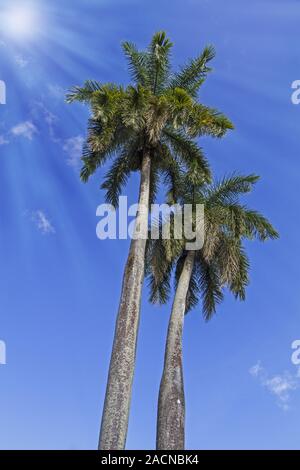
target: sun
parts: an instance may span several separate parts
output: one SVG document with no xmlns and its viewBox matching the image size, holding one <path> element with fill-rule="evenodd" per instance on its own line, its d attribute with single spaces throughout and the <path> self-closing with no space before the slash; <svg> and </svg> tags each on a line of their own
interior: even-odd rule
<svg viewBox="0 0 300 470">
<path fill-rule="evenodd" d="M 36 11 L 32 7 L 28 6 L 24 6 L 20 5 L 8 9 L 1 14 L 1 21 L 4 30 L 7 35 L 16 38 L 22 38 L 32 36 L 37 30 L 39 22 L 38 16 Z"/>
</svg>

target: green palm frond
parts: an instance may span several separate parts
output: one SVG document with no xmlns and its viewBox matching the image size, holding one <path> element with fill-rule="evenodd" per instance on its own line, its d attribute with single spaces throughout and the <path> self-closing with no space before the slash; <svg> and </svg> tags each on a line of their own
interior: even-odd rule
<svg viewBox="0 0 300 470">
<path fill-rule="evenodd" d="M 139 169 L 142 161 L 142 145 L 140 139 L 134 139 L 124 144 L 122 149 L 116 157 L 110 169 L 106 175 L 101 188 L 106 190 L 106 198 L 107 202 L 111 203 L 114 207 L 118 207 L 118 201 L 122 191 L 128 180 L 130 173 Z"/>
<path fill-rule="evenodd" d="M 244 220 L 246 227 L 246 232 L 250 237 L 252 236 L 259 239 L 260 241 L 264 241 L 268 239 L 275 239 L 279 238 L 279 233 L 265 217 L 256 211 L 251 210 L 244 208 Z"/>
<path fill-rule="evenodd" d="M 88 137 L 83 149 L 83 154 L 82 158 L 83 164 L 80 175 L 83 182 L 87 182 L 90 176 L 95 173 L 96 170 L 104 165 L 108 159 L 112 158 L 116 154 L 123 148 L 124 144 L 129 141 L 131 133 L 127 129 L 121 128 L 119 132 L 114 128 L 110 128 L 106 127 L 104 132 L 102 132 L 103 124 L 95 119 L 90 119 L 88 127 Z"/>
<path fill-rule="evenodd" d="M 81 169 L 80 176 L 81 180 L 85 183 L 89 180 L 90 176 L 95 172 L 97 168 L 101 167 L 104 164 L 108 157 L 108 153 L 95 152 L 91 150 L 89 146 L 86 143 L 83 149 L 82 162 L 83 160 L 83 165 Z"/>
<path fill-rule="evenodd" d="M 234 127 L 230 120 L 223 114 L 216 110 L 200 104 L 195 103 L 190 111 L 187 121 L 188 131 L 191 137 L 197 137 L 207 135 L 212 137 L 219 138 L 223 137 L 228 130 L 234 129 Z"/>
<path fill-rule="evenodd" d="M 231 236 L 226 233 L 221 233 L 218 242 L 218 246 L 215 251 L 214 258 L 218 264 L 220 275 L 220 281 L 221 285 L 230 285 L 233 280 L 239 275 L 240 261 L 241 251 L 242 247 L 240 238 L 238 238 Z"/>
<path fill-rule="evenodd" d="M 148 59 L 147 53 L 138 51 L 137 47 L 133 43 L 126 41 L 122 43 L 122 47 L 128 62 L 128 66 L 130 74 L 135 83 L 146 87 L 148 83 L 147 68 L 147 57 Z"/>
<path fill-rule="evenodd" d="M 246 288 L 249 284 L 249 275 L 250 263 L 247 255 L 243 247 L 240 245 L 238 263 L 239 263 L 238 270 L 235 277 L 232 279 L 229 287 L 231 292 L 240 300 L 244 301 L 246 297 Z"/>
<path fill-rule="evenodd" d="M 66 97 L 66 99 L 67 103 L 71 103 L 75 101 L 84 102 L 90 102 L 93 96 L 96 91 L 100 90 L 102 85 L 99 82 L 91 80 L 87 80 L 84 84 L 84 86 L 83 87 L 75 86 L 69 91 Z"/>
<path fill-rule="evenodd" d="M 168 301 L 170 294 L 170 283 L 173 266 L 173 263 L 168 260 L 166 254 L 165 245 L 161 239 L 155 240 L 149 239 L 147 244 L 146 261 L 146 274 L 148 277 L 148 284 L 150 292 L 150 297 L 149 299 L 151 303 L 158 303 L 162 304 Z M 160 223 L 158 220 L 158 228 L 162 228 Z"/>
<path fill-rule="evenodd" d="M 171 82 L 170 87 L 176 87 L 185 89 L 191 96 L 195 97 L 201 85 L 205 79 L 207 74 L 212 70 L 207 65 L 215 56 L 215 50 L 213 46 L 207 46 L 199 56 L 189 61 L 186 66 L 181 69 L 174 77 Z"/>
<path fill-rule="evenodd" d="M 178 200 L 181 207 L 185 204 L 198 203 L 204 204 L 205 214 L 204 226 L 205 234 L 203 247 L 195 253 L 195 260 L 186 301 L 186 313 L 195 306 L 202 295 L 204 317 L 208 321 L 216 311 L 217 305 L 223 300 L 226 287 L 237 299 L 244 300 L 249 282 L 249 260 L 243 246 L 243 240 L 256 238 L 261 241 L 278 238 L 278 233 L 266 218 L 256 211 L 250 210 L 239 202 L 240 196 L 249 193 L 259 178 L 255 175 L 234 175 L 224 178 L 220 181 L 209 184 L 192 185 L 188 172 L 181 171 L 177 186 Z M 175 266 L 175 290 L 182 270 L 187 252 L 185 251 L 186 243 L 185 239 L 177 240 L 174 236 L 174 231 L 170 230 L 171 239 L 161 241 L 163 249 L 156 259 L 156 265 L 161 264 L 164 273 Z M 155 277 L 158 267 L 151 273 Z M 151 256 L 146 262 L 151 264 Z M 173 218 L 170 222 L 172 228 Z"/>
<path fill-rule="evenodd" d="M 189 313 L 189 312 L 197 306 L 199 302 L 199 285 L 198 280 L 192 272 L 192 275 L 190 281 L 186 299 L 186 307 L 185 314 Z"/>
<path fill-rule="evenodd" d="M 255 238 L 260 241 L 264 241 L 268 239 L 275 239 L 279 237 L 278 232 L 266 218 L 258 212 L 249 209 L 244 205 L 231 202 L 227 204 L 225 203 L 216 206 L 216 209 L 220 215 L 220 218 L 223 222 L 236 237 L 242 237 L 250 239 L 250 240 Z"/>
<path fill-rule="evenodd" d="M 181 182 L 181 176 L 182 170 L 180 165 L 176 158 L 176 155 L 172 154 L 168 146 L 162 143 L 157 148 L 155 152 L 155 165 L 159 170 L 162 176 L 163 183 L 166 193 L 168 196 L 168 203 L 172 204 L 176 202 L 178 198 L 179 193 L 178 193 Z"/>
<path fill-rule="evenodd" d="M 91 114 L 82 159 L 81 179 L 85 182 L 110 159 L 112 163 L 102 186 L 107 191 L 106 198 L 116 205 L 119 196 L 131 173 L 135 171 L 141 171 L 143 158 L 146 154 L 151 156 L 150 202 L 154 202 L 158 190 L 159 180 L 165 184 L 169 200 L 175 202 L 179 199 L 182 172 L 186 171 L 190 185 L 197 186 L 210 180 L 210 168 L 201 148 L 197 144 L 196 138 L 205 134 L 220 137 L 233 127 L 226 117 L 214 110 L 198 103 L 196 93 L 200 83 L 210 70 L 208 64 L 214 56 L 213 47 L 207 47 L 199 56 L 192 60 L 174 76 L 171 71 L 171 54 L 172 44 L 164 31 L 154 34 L 147 49 L 140 51 L 132 42 L 123 42 L 122 47 L 127 60 L 132 83 L 127 86 L 123 86 L 113 83 L 102 83 L 92 80 L 86 81 L 82 87 L 78 86 L 73 87 L 67 96 L 67 102 L 82 102 L 88 105 Z M 132 146 L 132 142 L 138 142 L 137 146 Z"/>
<path fill-rule="evenodd" d="M 235 204 L 239 196 L 243 194 L 247 193 L 251 191 L 253 186 L 260 178 L 256 175 L 252 174 L 245 176 L 234 174 L 222 179 L 213 184 L 208 187 L 204 188 L 206 200 L 209 205 Z"/>
<path fill-rule="evenodd" d="M 106 192 L 106 201 L 111 204 L 117 209 L 119 202 L 119 197 L 121 194 L 122 189 L 126 184 L 131 170 L 130 163 L 126 150 L 123 150 L 119 156 L 114 160 L 113 164 L 108 172 L 105 177 L 104 181 L 101 186 L 101 189 L 104 189 Z"/>
<path fill-rule="evenodd" d="M 173 45 L 171 41 L 166 37 L 166 34 L 163 30 L 154 34 L 148 50 L 149 54 L 148 65 L 148 74 L 150 87 L 154 95 L 158 94 L 164 89 L 165 85 L 168 80 L 170 71 L 170 55 L 171 49 Z"/>
<path fill-rule="evenodd" d="M 224 295 L 220 281 L 218 266 L 216 262 L 207 263 L 200 255 L 199 268 L 199 289 L 201 293 L 203 306 L 203 315 L 206 321 L 210 319 L 216 311 L 217 305 L 223 301 Z"/>
<path fill-rule="evenodd" d="M 150 290 L 150 295 L 149 299 L 151 303 L 156 304 L 165 304 L 169 300 L 171 288 L 170 283 L 171 271 L 169 268 L 159 282 L 157 282 L 157 279 L 152 275 L 149 276 L 148 286 Z"/>
<path fill-rule="evenodd" d="M 209 182 L 211 178 L 211 174 L 209 165 L 207 159 L 206 159 L 202 150 L 193 140 L 189 138 L 181 131 L 176 131 L 170 128 L 166 128 L 164 132 L 164 137 L 172 149 L 174 153 L 180 157 L 181 160 L 185 165 L 188 172 L 189 170 L 190 180 L 196 184 L 200 184 L 205 182 Z"/>
</svg>

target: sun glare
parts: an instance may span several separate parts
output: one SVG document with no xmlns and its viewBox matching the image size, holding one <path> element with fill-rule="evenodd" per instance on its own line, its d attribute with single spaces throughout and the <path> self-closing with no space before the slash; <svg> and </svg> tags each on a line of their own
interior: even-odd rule
<svg viewBox="0 0 300 470">
<path fill-rule="evenodd" d="M 37 31 L 38 23 L 37 13 L 33 9 L 29 7 L 18 6 L 10 9 L 2 13 L 2 17 L 1 21 L 5 31 L 9 36 L 18 37 L 22 38 L 26 36 L 31 36 Z"/>
</svg>

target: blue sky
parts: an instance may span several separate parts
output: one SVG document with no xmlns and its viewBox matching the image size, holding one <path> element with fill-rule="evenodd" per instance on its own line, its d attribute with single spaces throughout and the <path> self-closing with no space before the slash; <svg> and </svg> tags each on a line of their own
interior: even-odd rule
<svg viewBox="0 0 300 470">
<path fill-rule="evenodd" d="M 247 203 L 269 217 L 281 234 L 281 240 L 264 244 L 252 243 L 247 246 L 251 261 L 251 282 L 245 304 L 227 297 L 210 324 L 203 323 L 200 307 L 187 316 L 184 341 L 184 356 L 187 409 L 187 448 L 196 449 L 299 448 L 300 384 L 296 368 L 291 362 L 291 342 L 300 338 L 299 271 L 299 145 L 300 107 L 291 103 L 291 82 L 300 78 L 299 39 L 300 4 L 298 0 L 254 0 L 246 3 L 239 0 L 173 0 L 109 0 L 21 1 L 22 5 L 35 12 L 38 19 L 29 35 L 10 34 L 1 21 L 0 40 L 0 77 L 7 85 L 7 105 L 0 105 L 0 340 L 5 341 L 7 349 L 7 365 L 0 365 L 0 449 L 91 449 L 96 448 L 110 352 L 123 270 L 129 241 L 101 241 L 96 238 L 96 207 L 103 202 L 103 193 L 99 188 L 103 173 L 98 173 L 86 186 L 79 181 L 79 155 L 88 114 L 82 106 L 64 104 L 64 91 L 88 78 L 127 83 L 128 77 L 120 46 L 121 40 L 131 40 L 144 48 L 155 31 L 165 29 L 175 44 L 173 58 L 175 66 L 199 52 L 206 43 L 214 44 L 217 51 L 213 73 L 201 90 L 200 101 L 220 109 L 232 119 L 237 129 L 221 141 L 203 139 L 201 143 L 217 176 L 234 171 L 261 174 L 261 179 Z M 143 300 L 137 364 L 127 445 L 129 449 L 154 448 L 157 397 L 170 304 L 162 308 L 148 305 L 146 286 Z M 125 190 L 133 202 L 137 195 L 137 178 L 133 175 Z M 0 0 L 0 15 L 20 1 Z"/>
</svg>

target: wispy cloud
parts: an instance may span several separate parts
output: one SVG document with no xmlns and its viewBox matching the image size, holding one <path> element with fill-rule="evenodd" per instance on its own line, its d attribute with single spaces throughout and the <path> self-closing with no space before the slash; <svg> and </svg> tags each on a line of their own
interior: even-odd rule
<svg viewBox="0 0 300 470">
<path fill-rule="evenodd" d="M 67 162 L 70 166 L 75 167 L 79 166 L 81 155 L 82 157 L 82 149 L 84 141 L 84 140 L 83 136 L 79 135 L 78 136 L 72 137 L 65 140 L 63 145 L 63 149 L 64 151 L 67 155 Z"/>
<path fill-rule="evenodd" d="M 22 137 L 26 139 L 31 140 L 33 139 L 34 135 L 38 134 L 38 130 L 31 120 L 26 120 L 28 121 L 21 122 L 11 128 L 9 131 L 5 132 L 4 128 L 4 133 L 0 134 L 0 146 L 3 145 L 9 144 L 13 138 L 15 138 Z"/>
<path fill-rule="evenodd" d="M 21 68 L 25 68 L 28 65 L 29 61 L 22 56 L 21 55 L 17 55 L 16 57 L 15 55 L 15 61 L 17 65 Z"/>
<path fill-rule="evenodd" d="M 5 137 L 6 136 L 0 135 L 0 146 L 3 145 L 9 144 L 9 140 Z"/>
<path fill-rule="evenodd" d="M 249 373 L 254 377 L 256 377 L 260 375 L 263 371 L 264 370 L 262 366 L 261 365 L 261 361 L 259 361 L 249 369 Z"/>
<path fill-rule="evenodd" d="M 278 374 L 273 376 L 268 373 L 265 368 L 261 365 L 261 361 L 259 361 L 249 369 L 249 373 L 260 382 L 260 384 L 276 397 L 278 406 L 287 411 L 290 407 L 291 393 L 299 387 L 299 383 L 298 376 L 294 376 L 286 371 L 282 374 Z"/>
<path fill-rule="evenodd" d="M 46 124 L 47 124 L 50 138 L 53 143 L 60 145 L 60 146 L 67 157 L 66 161 L 68 165 L 76 169 L 80 163 L 80 159 L 82 155 L 82 149 L 84 141 L 84 137 L 80 135 L 68 138 L 64 138 L 60 137 L 57 131 L 57 123 L 59 122 L 59 118 L 51 111 L 46 107 L 43 101 L 38 101 L 33 104 L 32 112 L 36 119 L 43 119 Z M 60 92 L 59 86 L 58 89 L 54 88 L 52 90 L 55 94 Z"/>
<path fill-rule="evenodd" d="M 55 143 L 59 143 L 61 142 L 59 138 L 57 136 L 55 130 L 55 125 L 58 121 L 58 117 L 48 109 L 42 101 L 39 101 L 35 102 L 33 107 L 32 112 L 35 117 L 40 119 L 42 117 L 47 125 L 48 127 L 49 133 L 51 140 Z"/>
<path fill-rule="evenodd" d="M 11 133 L 15 136 L 21 136 L 29 140 L 32 140 L 34 135 L 38 133 L 38 131 L 35 125 L 30 121 L 25 121 L 18 124 L 11 129 Z"/>
<path fill-rule="evenodd" d="M 40 232 L 45 235 L 48 234 L 53 234 L 56 232 L 54 227 L 46 215 L 45 212 L 39 209 L 40 210 L 33 211 L 31 214 L 31 219 L 32 221 Z"/>
</svg>

